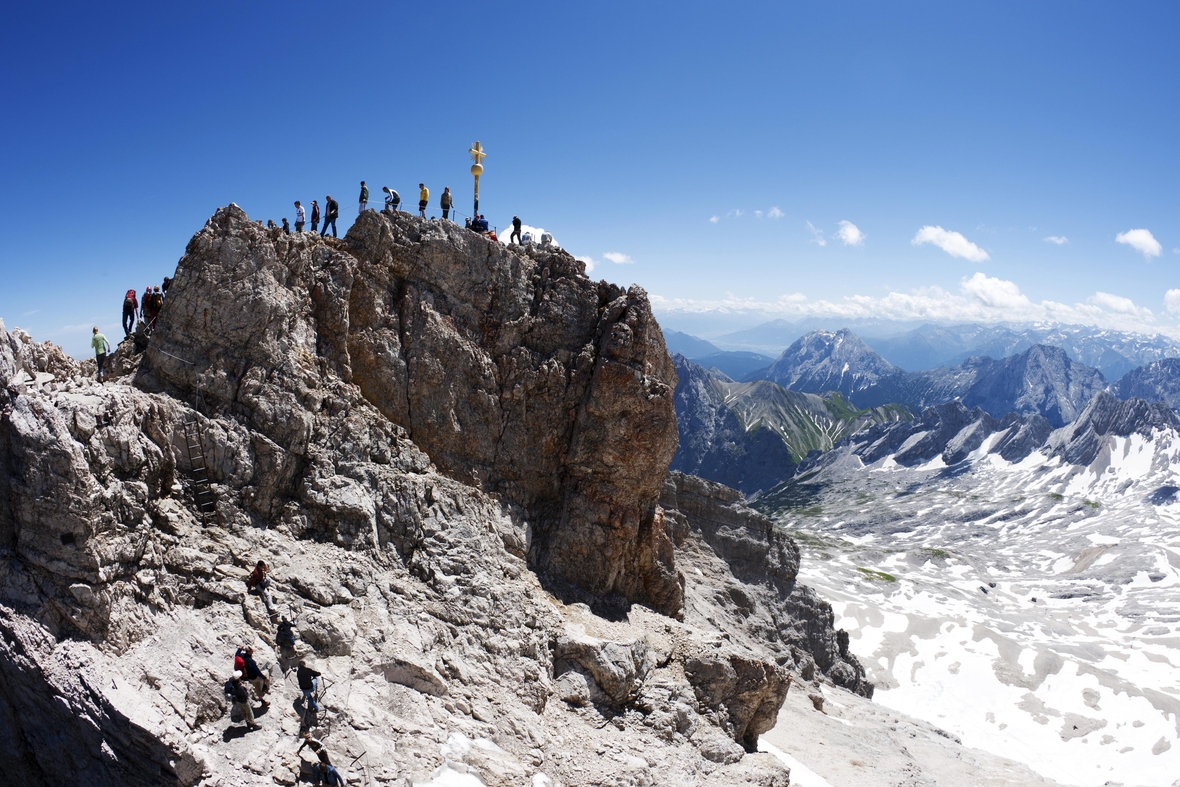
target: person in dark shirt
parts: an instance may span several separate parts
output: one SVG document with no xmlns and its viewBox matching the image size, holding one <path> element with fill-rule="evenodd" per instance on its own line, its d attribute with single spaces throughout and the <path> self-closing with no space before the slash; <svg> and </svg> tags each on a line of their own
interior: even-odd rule
<svg viewBox="0 0 1180 787">
<path fill-rule="evenodd" d="M 321 673 L 308 667 L 305 660 L 300 660 L 297 672 L 297 679 L 299 687 L 303 694 L 305 706 L 315 712 L 319 712 L 319 706 L 316 700 L 315 695 L 318 688 L 318 679 Z"/>
<path fill-rule="evenodd" d="M 311 223 L 311 232 L 318 232 L 318 226 L 321 216 L 318 201 L 313 200 L 312 204 Z"/>
<path fill-rule="evenodd" d="M 242 657 L 245 667 L 244 674 L 245 678 L 254 688 L 256 697 L 264 708 L 269 706 L 269 702 L 264 699 L 269 682 L 257 664 L 253 656 L 254 651 L 252 647 L 238 648 L 235 658 Z"/>
<path fill-rule="evenodd" d="M 339 207 L 337 202 L 329 194 L 326 197 L 324 224 L 322 235 L 326 235 L 329 225 L 331 225 L 333 237 L 337 237 L 337 230 L 336 223 L 339 213 Z"/>
</svg>

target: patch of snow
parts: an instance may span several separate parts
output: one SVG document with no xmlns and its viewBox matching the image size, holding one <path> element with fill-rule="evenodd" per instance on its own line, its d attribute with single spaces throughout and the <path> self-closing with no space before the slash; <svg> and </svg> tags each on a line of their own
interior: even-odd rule
<svg viewBox="0 0 1180 787">
<path fill-rule="evenodd" d="M 790 782 L 793 787 L 833 787 L 830 783 L 788 753 L 760 739 L 758 747 L 760 751 L 772 754 L 790 769 Z"/>
</svg>

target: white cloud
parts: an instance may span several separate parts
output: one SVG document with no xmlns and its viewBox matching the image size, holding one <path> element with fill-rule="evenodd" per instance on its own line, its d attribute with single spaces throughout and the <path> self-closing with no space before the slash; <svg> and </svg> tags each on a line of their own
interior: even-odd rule
<svg viewBox="0 0 1180 787">
<path fill-rule="evenodd" d="M 1180 248 L 1174 248 L 1173 251 L 1174 254 L 1180 254 Z"/>
<path fill-rule="evenodd" d="M 1146 259 L 1160 256 L 1162 252 L 1161 244 L 1157 241 L 1149 230 L 1140 228 L 1141 229 L 1132 229 L 1117 235 L 1115 239 L 1118 243 L 1127 245 L 1142 253 Z"/>
<path fill-rule="evenodd" d="M 782 218 L 785 214 L 778 206 L 774 206 L 767 210 L 757 209 L 753 211 L 753 215 L 760 220 L 764 218 L 774 219 L 776 220 Z M 709 219 L 710 223 L 716 224 L 723 220 L 736 219 L 745 215 L 746 211 L 742 209 L 731 209 L 723 215 L 712 215 Z"/>
<path fill-rule="evenodd" d="M 20 315 L 22 318 L 34 315 L 40 312 L 40 309 L 35 309 L 30 311 L 25 312 Z"/>
<path fill-rule="evenodd" d="M 1165 307 L 1169 313 L 1173 314 L 1180 313 L 1180 289 L 1169 289 L 1165 294 L 1164 299 Z"/>
<path fill-rule="evenodd" d="M 793 293 L 767 300 L 728 295 L 716 300 L 669 299 L 653 294 L 651 299 L 656 312 L 752 312 L 766 315 L 766 319 L 784 318 L 795 319 L 814 317 L 853 319 L 859 318 L 947 323 L 1049 322 L 1092 326 L 1151 334 L 1161 333 L 1180 339 L 1180 324 L 1161 319 L 1149 309 L 1138 306 L 1128 299 L 1107 293 L 1095 293 L 1084 302 L 1069 304 L 1047 300 L 1035 302 L 1023 294 L 1016 283 L 978 272 L 961 280 L 957 293 L 937 286 L 919 288 L 908 292 L 889 292 L 883 296 L 853 295 L 837 300 L 810 300 L 802 293 Z M 1180 289 L 1167 291 L 1165 304 L 1170 312 L 1180 315 L 1180 293 Z"/>
<path fill-rule="evenodd" d="M 577 256 L 576 259 L 585 263 L 585 270 L 587 274 L 591 273 L 595 268 L 597 264 L 593 258 L 588 256 Z"/>
<path fill-rule="evenodd" d="M 836 234 L 846 245 L 853 246 L 862 246 L 867 236 L 853 223 L 845 220 L 839 221 L 839 229 Z"/>
<path fill-rule="evenodd" d="M 827 242 L 823 232 L 817 228 L 808 220 L 805 224 L 813 236 L 813 242 L 822 247 L 826 246 Z"/>
<path fill-rule="evenodd" d="M 1013 282 L 996 278 L 988 277 L 981 272 L 977 272 L 970 278 L 962 281 L 961 290 L 965 295 L 977 301 L 988 308 L 1012 311 L 1022 311 L 1031 306 L 1031 301 L 1021 293 L 1018 286 Z"/>
<path fill-rule="evenodd" d="M 607 260 L 616 264 L 634 264 L 635 261 L 628 255 L 617 252 L 608 252 L 601 255 Z"/>
<path fill-rule="evenodd" d="M 952 256 L 966 259 L 972 262 L 982 262 L 989 259 L 987 252 L 968 240 L 960 233 L 946 230 L 939 226 L 926 225 L 919 230 L 911 242 L 914 246 L 929 243 L 934 244 Z"/>
<path fill-rule="evenodd" d="M 1068 243 L 1068 239 L 1064 236 L 1048 236 L 1043 239 L 1046 242 L 1054 244 L 1059 246 L 1064 245 Z"/>
<path fill-rule="evenodd" d="M 1095 305 L 1107 311 L 1149 319 L 1152 315 L 1151 310 L 1144 307 L 1138 307 L 1131 299 L 1099 291 L 1087 299 L 1088 303 Z"/>
</svg>

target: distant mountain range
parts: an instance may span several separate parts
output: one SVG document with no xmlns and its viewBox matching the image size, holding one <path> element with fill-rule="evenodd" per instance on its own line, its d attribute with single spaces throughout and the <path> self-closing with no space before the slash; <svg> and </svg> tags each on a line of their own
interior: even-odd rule
<svg viewBox="0 0 1180 787">
<path fill-rule="evenodd" d="M 704 477 L 728 485 L 751 496 L 792 476 L 795 466 L 812 451 L 825 451 L 850 434 L 878 423 L 912 418 L 912 414 L 903 407 L 889 406 L 860 410 L 854 408 L 837 392 L 824 397 L 788 390 L 770 381 L 736 383 L 679 355 L 673 355 L 679 380 L 674 396 L 680 443 L 670 469 Z"/>
<path fill-rule="evenodd" d="M 694 358 L 706 356 L 721 352 L 720 348 L 708 341 L 679 331 L 671 330 L 664 333 L 665 344 L 669 353 L 673 355 L 679 354 L 689 358 Z"/>
<path fill-rule="evenodd" d="M 1000 418 L 1011 412 L 1041 415 L 1055 428 L 1074 420 L 1094 396 L 1107 388 L 1106 380 L 1097 369 L 1072 361 L 1062 348 L 1041 345 L 1035 345 L 1020 354 L 998 360 L 990 358 L 969 358 L 958 366 L 915 372 L 896 371 L 856 394 L 854 400 L 860 406 L 872 406 L 889 402 L 900 402 L 919 413 L 927 407 L 960 399 L 966 407 L 980 407 L 994 417 Z"/>
<path fill-rule="evenodd" d="M 757 353 L 746 351 L 723 351 L 708 341 L 679 331 L 670 331 L 665 334 L 665 343 L 670 354 L 679 354 L 699 364 L 707 369 L 714 368 L 733 380 L 744 380 L 752 373 L 763 370 L 773 362 L 773 358 Z"/>
<path fill-rule="evenodd" d="M 1018 327 L 963 324 L 951 326 L 925 325 L 903 334 L 886 338 L 870 338 L 866 340 L 880 355 L 895 365 L 911 371 L 956 365 L 970 357 L 1004 358 L 1019 354 L 1037 344 L 1060 347 L 1075 361 L 1099 369 L 1108 380 L 1116 380 L 1134 368 L 1168 357 L 1180 357 L 1180 343 L 1161 335 L 1155 336 L 1099 329 L 1091 326 L 1046 326 Z"/>
<path fill-rule="evenodd" d="M 947 463 L 1001 431 L 1006 436 L 991 439 L 989 450 L 1011 460 L 1044 446 L 1049 432 L 1069 425 L 1080 434 L 1086 428 L 1076 424 L 1088 410 L 1091 421 L 1110 415 L 1120 400 L 1138 400 L 1156 416 L 1129 410 L 1113 419 L 1162 418 L 1158 413 L 1180 407 L 1180 359 L 1166 358 L 1135 368 L 1110 386 L 1100 370 L 1075 360 L 1061 347 L 1037 344 L 1004 358 L 970 357 L 955 365 L 913 372 L 894 366 L 848 329 L 837 331 L 814 331 L 798 338 L 771 364 L 740 383 L 714 363 L 710 369 L 681 356 L 675 358 L 681 382 L 676 391 L 676 408 L 680 429 L 680 447 L 671 468 L 724 483 L 754 497 L 792 475 L 810 452 L 824 453 L 849 435 L 858 435 L 873 424 L 910 420 L 913 412 L 922 414 L 911 432 L 895 428 L 873 451 L 897 451 L 899 462 L 928 459 L 947 450 Z M 1166 350 L 1145 340 L 1135 345 L 1122 337 L 1120 347 L 1129 355 Z M 1097 352 L 1099 336 L 1072 334 L 1075 348 Z M 948 430 L 962 436 L 960 444 L 942 442 Z M 1081 437 L 1069 437 L 1074 457 Z M 734 355 L 716 352 L 710 358 Z"/>
<path fill-rule="evenodd" d="M 854 331 L 886 361 L 906 371 L 918 371 L 959 364 L 970 357 L 988 357 L 999 359 L 1019 354 L 1036 344 L 1062 347 L 1073 360 L 1101 370 L 1107 380 L 1116 380 L 1133 369 L 1168 357 L 1180 357 L 1180 342 L 1164 336 L 1105 330 L 1090 326 L 1050 324 L 1021 325 L 1011 324 L 984 325 L 969 323 L 954 325 L 916 324 L 882 320 L 843 321 L 821 318 L 810 318 L 796 322 L 778 318 L 753 327 L 717 334 L 705 331 L 716 351 L 744 350 L 776 356 L 797 339 L 810 331 L 846 329 Z M 690 358 L 698 359 L 709 352 L 677 350 Z"/>
<path fill-rule="evenodd" d="M 1009 462 L 1018 462 L 1038 450 L 1072 465 L 1089 465 L 1097 457 L 1106 436 L 1151 435 L 1153 431 L 1166 428 L 1180 433 L 1180 417 L 1163 403 L 1150 403 L 1140 399 L 1121 401 L 1108 392 L 1096 394 L 1073 423 L 1053 430 L 1041 416 L 1011 413 L 998 421 L 978 407 L 969 409 L 960 402 L 951 402 L 928 408 L 920 417 L 904 422 L 883 423 L 853 434 L 830 453 L 812 455 L 797 468 L 793 483 L 807 483 L 842 472 L 855 471 L 889 457 L 899 465 L 910 467 L 939 459 L 946 465 L 943 475 L 954 475 L 957 466 L 971 458 L 994 453 Z M 784 490 L 776 490 L 763 499 L 762 506 L 774 506 L 773 496 Z"/>
</svg>

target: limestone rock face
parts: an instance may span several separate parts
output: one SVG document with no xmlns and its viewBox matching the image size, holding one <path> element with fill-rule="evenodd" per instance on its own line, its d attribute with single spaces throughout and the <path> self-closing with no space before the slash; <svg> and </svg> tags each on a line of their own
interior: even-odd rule
<svg viewBox="0 0 1180 787">
<path fill-rule="evenodd" d="M 809 681 L 819 672 L 838 685 L 870 698 L 874 690 L 858 660 L 848 650 L 847 633 L 835 631 L 833 609 L 808 587 L 796 583 L 800 554 L 796 544 L 763 515 L 747 507 L 740 493 L 719 484 L 674 472 L 668 474 L 660 501 L 668 517 L 679 523 L 675 531 L 678 559 L 688 580 L 685 622 L 706 628 L 712 620 L 724 630 L 729 644 L 745 648 L 748 655 L 770 650 L 775 663 L 788 666 Z M 779 706 L 785 697 L 788 683 L 782 680 Z M 772 684 L 778 679 L 770 675 L 765 679 Z M 725 671 L 718 665 L 711 672 Z"/>
<path fill-rule="evenodd" d="M 177 268 L 169 298 L 140 375 L 140 385 L 191 399 L 199 392 L 209 412 L 239 418 L 273 443 L 277 461 L 314 464 L 311 415 L 324 409 L 322 390 L 328 378 L 354 383 L 361 396 L 414 441 L 443 472 L 520 508 L 530 528 L 517 547 L 545 577 L 597 597 L 617 595 L 676 616 L 683 606 L 682 580 L 671 563 L 671 545 L 654 512 L 664 472 L 675 451 L 674 370 L 644 292 L 585 279 L 582 264 L 563 252 L 517 253 L 448 222 L 423 222 L 403 214 L 364 212 L 341 243 L 311 234 L 274 236 L 234 205 L 218 211 L 190 243 Z M 381 539 L 385 518 L 328 502 L 325 506 Z M 311 490 L 326 502 L 347 495 L 340 487 Z M 268 505 L 275 489 L 254 510 L 262 520 L 280 515 Z"/>
<path fill-rule="evenodd" d="M 791 675 L 863 688 L 863 673 L 832 626 L 831 610 L 795 582 L 799 550 L 746 508 L 733 489 L 664 472 L 676 444 L 670 392 L 675 379 L 642 292 L 589 283 L 567 255 L 509 251 L 450 225 L 368 212 L 344 241 L 268 233 L 232 207 L 219 212 L 188 246 L 149 348 L 138 356 L 130 342 L 111 382 L 98 384 L 89 366 L 0 325 L 0 739 L 12 783 L 209 787 L 299 783 L 308 765 L 295 750 L 302 721 L 321 735 L 350 782 L 401 786 L 463 773 L 486 785 L 692 784 L 785 786 L 788 772 L 769 755 L 750 753 L 786 697 Z M 260 731 L 247 732 L 222 691 L 239 645 L 251 645 L 272 686 Z M 243 582 L 259 558 L 269 562 L 276 611 L 295 626 L 296 647 L 279 647 L 275 621 Z M 308 713 L 291 673 L 301 658 L 323 673 L 322 710 Z M 201 518 L 188 435 L 197 435 L 216 509 Z"/>
</svg>

